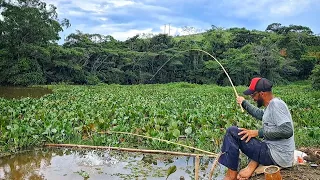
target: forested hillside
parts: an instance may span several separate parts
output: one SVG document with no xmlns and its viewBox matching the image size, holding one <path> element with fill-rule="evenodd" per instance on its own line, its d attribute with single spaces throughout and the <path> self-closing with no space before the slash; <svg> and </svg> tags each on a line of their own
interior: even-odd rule
<svg viewBox="0 0 320 180">
<path fill-rule="evenodd" d="M 315 88 L 320 88 L 320 36 L 316 34 L 308 27 L 297 25 L 284 26 L 279 23 L 274 23 L 267 26 L 265 31 L 249 30 L 242 28 L 223 29 L 215 26 L 203 33 L 179 37 L 173 37 L 162 33 L 151 37 L 137 36 L 132 37 L 125 41 L 119 41 L 110 36 L 98 34 L 88 34 L 77 31 L 67 36 L 64 45 L 58 45 L 59 32 L 73 24 L 66 19 L 58 19 L 58 15 L 54 6 L 46 4 L 38 0 L 18 0 L 14 2 L 6 0 L 0 0 L 0 10 L 2 17 L 0 21 L 0 85 L 21 85 L 50 84 L 63 82 L 73 84 L 91 84 L 104 83 L 113 84 L 167 83 L 182 81 L 191 83 L 229 85 L 225 75 L 220 67 L 214 60 L 204 53 L 191 49 L 201 49 L 215 56 L 223 65 L 229 73 L 235 85 L 247 85 L 252 77 L 257 76 L 267 77 L 276 83 L 285 83 L 293 81 L 311 79 Z M 163 64 L 165 64 L 153 79 L 152 77 Z"/>
</svg>

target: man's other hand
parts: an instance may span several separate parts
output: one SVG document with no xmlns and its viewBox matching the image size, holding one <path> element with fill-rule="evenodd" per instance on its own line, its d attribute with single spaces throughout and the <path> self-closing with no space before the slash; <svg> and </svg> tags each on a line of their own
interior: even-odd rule
<svg viewBox="0 0 320 180">
<path fill-rule="evenodd" d="M 246 139 L 245 143 L 246 141 L 246 143 L 250 141 L 250 139 L 258 136 L 258 130 L 248 130 L 244 128 L 239 128 L 240 131 L 242 131 L 238 133 L 238 135 L 242 135 L 244 136 L 240 139 L 242 140 Z"/>
<path fill-rule="evenodd" d="M 245 99 L 244 97 L 240 96 L 238 96 L 237 99 L 237 103 L 241 105 L 242 103 Z"/>
</svg>

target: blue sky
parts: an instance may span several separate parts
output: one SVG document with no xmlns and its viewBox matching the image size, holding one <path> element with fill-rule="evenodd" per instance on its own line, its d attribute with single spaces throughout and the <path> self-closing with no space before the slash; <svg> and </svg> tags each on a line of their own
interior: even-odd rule
<svg viewBox="0 0 320 180">
<path fill-rule="evenodd" d="M 278 22 L 287 26 L 291 24 L 307 26 L 311 28 L 315 34 L 320 33 L 320 24 L 318 19 L 320 16 L 320 0 L 45 0 L 46 3 L 55 5 L 60 19 L 65 18 L 69 19 L 72 26 L 60 34 L 62 39 L 69 34 L 79 30 L 84 33 L 110 35 L 119 40 L 124 40 L 137 34 L 145 33 L 147 34 L 151 33 L 156 34 L 165 32 L 169 33 L 169 23 L 170 25 L 170 35 L 178 35 L 189 34 L 182 27 L 189 26 L 193 27 L 198 31 L 204 31 L 211 28 L 211 25 L 225 28 L 238 27 L 243 27 L 250 29 L 265 30 L 268 25 L 274 22 Z"/>
</svg>

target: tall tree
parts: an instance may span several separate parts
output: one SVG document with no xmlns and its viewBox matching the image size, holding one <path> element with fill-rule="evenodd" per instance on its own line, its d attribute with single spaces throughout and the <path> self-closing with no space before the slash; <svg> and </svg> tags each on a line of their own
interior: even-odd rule
<svg viewBox="0 0 320 180">
<path fill-rule="evenodd" d="M 63 26 L 69 27 L 69 21 L 65 19 L 60 22 L 57 17 L 56 8 L 52 4 L 47 7 L 46 3 L 36 0 L 19 0 L 13 1 L 7 0 L 3 0 L 0 5 L 1 13 L 3 20 L 1 20 L 0 33 L 1 36 L 0 41 L 0 47 L 4 48 L 3 55 L 1 58 L 0 75 L 0 83 L 5 84 L 24 85 L 45 83 L 46 81 L 42 67 L 43 62 L 41 62 L 47 58 L 42 58 L 47 55 L 45 51 L 41 51 L 41 47 L 46 47 L 50 44 L 56 42 L 60 38 L 58 33 L 63 30 Z"/>
</svg>

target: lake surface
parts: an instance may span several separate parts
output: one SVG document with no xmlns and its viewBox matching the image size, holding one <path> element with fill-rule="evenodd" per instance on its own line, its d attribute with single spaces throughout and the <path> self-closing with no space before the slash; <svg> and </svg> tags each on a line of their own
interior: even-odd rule
<svg viewBox="0 0 320 180">
<path fill-rule="evenodd" d="M 0 86 L 0 97 L 8 99 L 14 99 L 12 98 L 18 99 L 27 97 L 34 98 L 39 98 L 47 94 L 49 94 L 53 93 L 51 89 L 40 87 L 8 87 Z"/>
<path fill-rule="evenodd" d="M 179 180 L 182 175 L 187 180 L 194 179 L 194 157 L 178 157 L 167 155 L 153 154 L 131 153 L 115 151 L 97 151 L 93 150 L 89 151 L 65 149 L 45 149 L 41 151 L 31 151 L 5 157 L 0 158 L 0 179 L 21 179 L 40 180 L 45 179 L 49 180 L 64 179 L 78 180 L 89 179 L 108 179 L 112 180 L 123 179 L 139 179 L 162 180 L 166 179 L 168 167 L 176 166 L 177 170 L 169 176 L 168 180 Z M 207 179 L 214 159 L 205 158 L 201 158 L 200 169 L 200 179 Z M 215 171 L 215 179 L 222 179 L 225 171 L 224 167 L 217 165 Z"/>
</svg>

